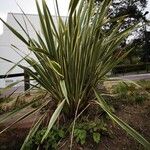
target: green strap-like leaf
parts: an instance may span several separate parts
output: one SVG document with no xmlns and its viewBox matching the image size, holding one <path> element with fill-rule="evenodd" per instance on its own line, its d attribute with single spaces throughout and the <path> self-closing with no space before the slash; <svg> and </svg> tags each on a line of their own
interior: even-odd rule
<svg viewBox="0 0 150 150">
<path fill-rule="evenodd" d="M 63 94 L 68 104 L 69 104 L 68 96 L 66 87 L 65 82 L 66 81 L 62 80 L 60 82 L 60 86 Z"/>
<path fill-rule="evenodd" d="M 71 0 L 70 3 L 69 7 L 70 11 L 70 15 L 74 12 L 79 2 L 79 0 Z"/>
<path fill-rule="evenodd" d="M 96 94 L 97 102 L 101 107 L 109 116 L 113 121 L 114 121 L 121 127 L 129 134 L 140 143 L 147 149 L 149 150 L 150 146 L 150 143 L 136 131 L 132 128 L 126 123 L 124 122 L 119 118 L 111 112 L 108 105 L 100 94 L 97 94 L 99 93 L 95 90 L 94 89 L 95 96 Z"/>
<path fill-rule="evenodd" d="M 64 99 L 58 106 L 57 108 L 51 117 L 50 121 L 49 122 L 48 127 L 43 137 L 42 138 L 41 143 L 43 143 L 43 142 L 46 138 L 54 124 L 58 118 L 61 111 L 62 111 L 65 101 Z"/>
<path fill-rule="evenodd" d="M 4 128 L 4 129 L 0 131 L 0 135 L 1 134 L 10 128 L 14 125 L 28 117 L 32 114 L 36 112 L 37 108 L 36 110 L 32 110 L 28 112 L 22 116 L 20 117 L 12 123 L 9 125 L 5 127 L 7 128 Z"/>
<path fill-rule="evenodd" d="M 23 115 L 9 125 L 7 127 L 6 125 L 6 129 L 5 127 L 1 132 L 0 130 L 0 134 L 1 134 L 10 128 L 14 125 L 23 120 L 31 115 L 32 115 L 38 112 L 50 102 L 48 101 L 47 101 L 43 104 L 41 104 L 43 105 L 38 108 L 32 110 Z M 13 114 L 13 116 L 14 116 L 14 115 Z"/>
<path fill-rule="evenodd" d="M 25 140 L 21 148 L 21 150 L 23 150 L 27 148 L 25 147 L 28 142 L 34 135 L 38 129 L 46 115 L 44 115 L 46 114 L 42 115 L 34 125 L 30 130 L 30 131 Z"/>
</svg>

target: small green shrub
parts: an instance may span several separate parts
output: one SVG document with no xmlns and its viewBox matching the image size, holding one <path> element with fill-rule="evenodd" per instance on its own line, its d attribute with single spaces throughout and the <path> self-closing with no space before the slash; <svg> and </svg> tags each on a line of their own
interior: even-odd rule
<svg viewBox="0 0 150 150">
<path fill-rule="evenodd" d="M 76 124 L 74 132 L 74 136 L 76 140 L 76 142 L 82 145 L 86 143 L 86 141 L 90 140 L 91 142 L 91 138 L 92 136 L 92 140 L 93 142 L 98 144 L 100 141 L 101 140 L 101 136 L 102 134 L 107 132 L 106 124 L 105 124 L 103 120 L 96 119 L 93 121 L 88 121 L 88 120 L 81 122 L 76 123 Z"/>
<path fill-rule="evenodd" d="M 117 93 L 117 98 L 120 99 L 120 100 L 131 104 L 136 103 L 140 104 L 144 102 L 147 98 L 148 100 L 148 96 L 147 93 L 140 88 L 136 86 L 133 84 L 126 84 L 122 82 L 120 83 L 119 83 L 114 87 L 114 91 L 113 91 L 116 95 Z"/>
<path fill-rule="evenodd" d="M 25 147 L 26 150 L 36 150 L 39 145 L 40 150 L 41 149 L 48 150 L 54 150 L 58 149 L 59 145 L 58 145 L 60 141 L 66 139 L 71 136 L 70 134 L 72 129 L 70 125 L 70 127 L 65 126 L 65 127 L 58 128 L 55 124 L 52 129 L 43 143 L 41 145 L 41 140 L 46 131 L 46 128 L 42 129 L 37 131 L 35 135 L 30 139 L 28 143 Z M 76 122 L 76 125 L 74 131 L 74 138 L 77 143 L 82 145 L 86 144 L 86 142 L 90 141 L 97 144 L 101 141 L 101 136 L 107 133 L 108 132 L 106 126 L 106 125 L 103 120 L 97 119 L 91 121 L 82 119 L 84 120 L 80 120 L 80 122 Z M 68 129 L 70 130 L 67 130 Z"/>
<path fill-rule="evenodd" d="M 113 89 L 113 93 L 118 94 L 119 97 L 122 98 L 126 98 L 128 93 L 128 90 L 127 85 L 126 85 L 122 82 L 119 83 L 113 87 L 114 91 Z"/>
<path fill-rule="evenodd" d="M 138 91 L 134 91 L 132 98 L 135 103 L 142 104 L 147 98 L 148 100 L 148 95 L 145 93 Z"/>
<path fill-rule="evenodd" d="M 83 129 L 75 129 L 74 131 L 74 135 L 76 138 L 76 142 L 82 144 L 82 145 L 85 144 L 87 135 L 87 131 Z"/>
<path fill-rule="evenodd" d="M 100 136 L 101 134 L 97 132 L 94 132 L 93 135 L 93 139 L 95 143 L 96 141 L 97 145 L 100 141 Z"/>
<path fill-rule="evenodd" d="M 44 142 L 41 145 L 41 140 L 46 131 L 46 128 L 43 129 L 38 131 L 37 132 L 32 139 L 31 138 L 26 147 L 27 150 L 34 150 L 34 149 L 36 150 L 39 145 L 40 149 L 49 150 L 53 150 L 57 149 L 58 143 L 61 139 L 65 137 L 65 130 L 62 128 L 60 129 L 55 126 L 54 125 L 51 131 L 48 135 Z"/>
<path fill-rule="evenodd" d="M 146 91 L 150 91 L 150 80 L 141 80 L 137 82 L 138 84 L 142 86 L 142 89 L 143 87 Z"/>
</svg>

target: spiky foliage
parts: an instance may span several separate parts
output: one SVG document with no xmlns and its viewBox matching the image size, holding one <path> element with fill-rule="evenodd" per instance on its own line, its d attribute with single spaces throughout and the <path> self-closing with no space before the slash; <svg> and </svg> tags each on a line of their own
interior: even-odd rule
<svg viewBox="0 0 150 150">
<path fill-rule="evenodd" d="M 113 21 L 109 18 L 108 9 L 111 3 L 110 0 L 103 1 L 99 7 L 95 6 L 94 1 L 91 0 L 85 4 L 85 0 L 70 0 L 69 15 L 65 22 L 59 14 L 59 10 L 57 9 L 58 16 L 57 19 L 57 26 L 54 22 L 45 0 L 42 0 L 42 9 L 39 5 L 37 1 L 36 2 L 41 29 L 43 35 L 42 36 L 33 28 L 38 38 L 33 39 L 26 31 L 15 17 L 15 19 L 26 34 L 26 37 L 24 37 L 12 27 L 6 23 L 1 19 L 6 26 L 23 42 L 24 42 L 30 51 L 35 54 L 36 59 L 28 56 L 23 59 L 33 68 L 31 69 L 18 63 L 17 66 L 21 67 L 47 91 L 51 94 L 58 106 L 51 118 L 48 125 L 47 130 L 41 142 L 46 138 L 50 130 L 57 119 L 61 112 L 65 114 L 66 118 L 75 117 L 75 121 L 80 112 L 89 105 L 89 103 L 97 97 L 98 99 L 98 104 L 107 112 L 110 117 L 126 130 L 130 134 L 142 144 L 146 147 L 148 147 L 149 143 L 130 127 L 121 121 L 116 116 L 112 114 L 104 100 L 100 97 L 96 91 L 97 84 L 101 81 L 105 79 L 105 75 L 125 57 L 130 50 L 126 53 L 122 53 L 122 49 L 119 48 L 120 43 L 122 42 L 135 27 L 136 26 L 131 26 L 125 30 L 118 32 L 125 16 L 116 19 L 117 23 L 111 31 L 105 32 L 104 28 Z M 25 141 L 22 150 L 28 140 L 36 131 L 46 115 L 44 114 L 37 122 L 30 132 Z M 56 8 L 58 8 L 56 0 Z"/>
</svg>

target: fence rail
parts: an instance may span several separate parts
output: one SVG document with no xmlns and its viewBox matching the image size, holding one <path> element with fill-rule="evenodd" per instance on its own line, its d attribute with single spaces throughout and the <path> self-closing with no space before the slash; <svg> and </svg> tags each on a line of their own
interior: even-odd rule
<svg viewBox="0 0 150 150">
<path fill-rule="evenodd" d="M 30 89 L 30 77 L 24 70 L 24 73 L 8 74 L 9 75 L 0 75 L 0 79 L 10 78 L 17 77 L 24 77 L 24 91 L 26 91 Z"/>
<path fill-rule="evenodd" d="M 4 75 L 0 75 L 0 79 L 7 78 L 17 77 L 24 76 L 24 73 L 18 73 L 14 74 Z"/>
</svg>

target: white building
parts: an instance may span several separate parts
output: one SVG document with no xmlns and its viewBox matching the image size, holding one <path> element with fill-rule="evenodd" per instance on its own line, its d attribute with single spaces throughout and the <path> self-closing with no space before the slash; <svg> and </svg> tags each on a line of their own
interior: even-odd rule
<svg viewBox="0 0 150 150">
<path fill-rule="evenodd" d="M 21 52 L 17 51 L 22 55 L 24 54 L 22 53 L 28 53 L 29 51 L 27 50 L 25 45 L 16 37 L 11 32 L 4 24 L 4 30 L 2 35 L 0 35 L 0 57 L 2 57 L 10 60 L 17 63 L 21 58 L 18 53 L 13 50 L 11 44 L 12 44 L 19 48 Z M 18 25 L 13 16 L 14 15 L 15 17 L 21 24 L 25 29 L 27 29 L 31 37 L 35 37 L 35 33 L 32 27 L 28 21 L 23 15 L 24 14 L 14 13 L 13 15 L 9 13 L 8 12 L 7 19 L 7 23 L 16 29 L 20 34 L 24 35 L 24 33 L 19 25 Z M 13 65 L 12 64 L 0 59 L 0 75 L 5 75 L 8 71 Z M 36 29 L 36 30 L 40 32 L 40 25 L 38 15 L 28 14 L 27 15 L 27 16 L 32 23 Z M 22 77 L 17 78 L 1 79 L 0 80 L 0 88 L 2 88 L 9 84 L 18 80 L 22 79 Z M 17 73 L 22 73 L 23 71 L 23 70 L 17 67 L 12 71 L 11 70 L 10 74 Z M 55 24 L 57 21 L 56 22 L 57 17 L 53 17 L 54 19 Z M 66 19 L 66 17 L 62 18 L 65 19 Z M 23 63 L 25 63 L 24 61 Z"/>
</svg>

